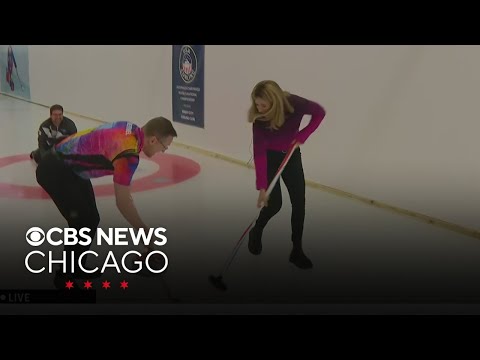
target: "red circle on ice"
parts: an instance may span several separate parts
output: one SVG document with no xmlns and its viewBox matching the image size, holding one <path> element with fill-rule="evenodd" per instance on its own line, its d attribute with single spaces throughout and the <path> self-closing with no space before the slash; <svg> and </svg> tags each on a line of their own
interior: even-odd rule
<svg viewBox="0 0 480 360">
<path fill-rule="evenodd" d="M 140 178 L 134 180 L 131 185 L 131 192 L 140 192 L 170 186 L 183 182 L 197 175 L 200 171 L 200 165 L 196 162 L 192 160 L 178 155 L 166 154 L 157 155 L 152 158 L 148 158 L 142 153 L 141 158 L 150 160 L 159 165 L 159 169 L 153 174 Z M 49 195 L 39 186 L 18 185 L 10 183 L 4 183 L 0 182 L 0 197 L 9 198 L 36 199 L 50 199 Z M 24 161 L 32 161 L 28 155 L 22 154 L 0 158 L 0 168 L 16 163 Z M 114 196 L 113 180 L 111 184 L 94 185 L 94 190 L 97 197 Z M 35 173 L 31 174 L 35 177 Z"/>
</svg>

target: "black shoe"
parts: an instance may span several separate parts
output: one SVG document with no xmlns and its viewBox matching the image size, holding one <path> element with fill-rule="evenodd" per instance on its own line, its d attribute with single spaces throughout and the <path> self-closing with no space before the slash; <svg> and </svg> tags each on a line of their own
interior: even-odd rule
<svg viewBox="0 0 480 360">
<path fill-rule="evenodd" d="M 302 249 L 298 249 L 294 248 L 291 253 L 290 256 L 289 261 L 293 263 L 296 266 L 301 269 L 309 269 L 313 267 L 313 265 L 311 261 L 304 253 Z"/>
<path fill-rule="evenodd" d="M 263 230 L 256 227 L 253 227 L 250 232 L 249 235 L 249 241 L 248 246 L 250 253 L 254 254 L 255 255 L 259 255 L 262 251 L 262 242 L 261 242 Z"/>
</svg>

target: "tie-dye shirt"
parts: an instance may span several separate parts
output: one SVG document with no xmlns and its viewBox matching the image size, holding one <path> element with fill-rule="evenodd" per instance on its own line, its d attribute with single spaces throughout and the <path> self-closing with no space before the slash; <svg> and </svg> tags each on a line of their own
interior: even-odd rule
<svg viewBox="0 0 480 360">
<path fill-rule="evenodd" d="M 144 144 L 144 134 L 142 129 L 133 123 L 124 121 L 102 125 L 96 128 L 84 130 L 70 136 L 55 146 L 56 152 L 73 171 L 81 177 L 86 179 L 102 177 L 102 176 L 113 175 L 113 181 L 118 184 L 129 186 L 139 163 L 139 156 Z"/>
</svg>

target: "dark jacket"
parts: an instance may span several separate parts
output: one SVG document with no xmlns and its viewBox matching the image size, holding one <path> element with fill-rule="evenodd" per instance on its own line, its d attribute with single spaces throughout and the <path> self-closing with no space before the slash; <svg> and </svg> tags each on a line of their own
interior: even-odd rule
<svg viewBox="0 0 480 360">
<path fill-rule="evenodd" d="M 53 146 L 61 141 L 67 137 L 77 132 L 76 124 L 70 119 L 64 116 L 62 122 L 58 128 L 55 126 L 50 118 L 41 123 L 38 132 L 38 149 L 32 152 L 30 156 L 32 158 L 38 163 L 45 153 L 47 153 Z"/>
</svg>

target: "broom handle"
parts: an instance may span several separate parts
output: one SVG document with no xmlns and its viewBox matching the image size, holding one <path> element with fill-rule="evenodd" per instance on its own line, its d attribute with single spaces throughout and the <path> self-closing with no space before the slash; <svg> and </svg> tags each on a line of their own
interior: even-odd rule
<svg viewBox="0 0 480 360">
<path fill-rule="evenodd" d="M 255 224 L 261 212 L 258 212 L 255 218 L 245 230 L 236 244 L 232 252 L 226 261 L 220 273 L 223 275 L 227 271 L 240 247 L 246 235 Z M 279 167 L 275 176 L 271 182 L 266 192 L 267 196 L 271 193 L 285 167 L 292 155 L 295 150 L 300 144 L 296 143 L 289 149 L 284 159 Z"/>
</svg>

